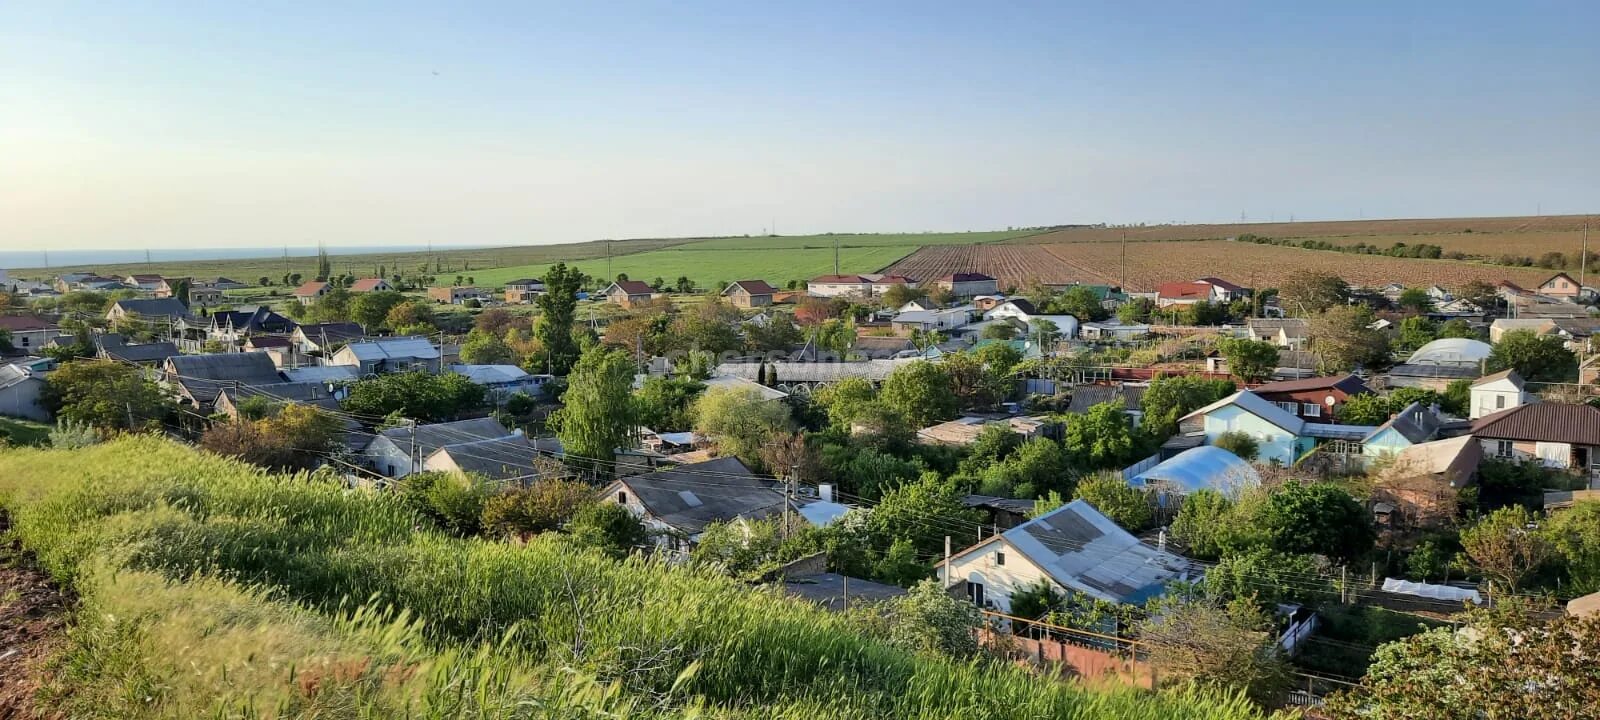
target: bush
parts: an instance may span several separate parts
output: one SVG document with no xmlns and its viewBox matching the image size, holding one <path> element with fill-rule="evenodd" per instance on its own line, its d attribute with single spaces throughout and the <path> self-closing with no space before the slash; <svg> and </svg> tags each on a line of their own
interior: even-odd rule
<svg viewBox="0 0 1600 720">
<path fill-rule="evenodd" d="M 459 537 L 475 536 L 481 533 L 483 511 L 487 493 L 480 481 L 447 472 L 428 471 L 409 474 L 396 484 L 395 491 L 403 505 L 430 521 L 437 527 Z"/>
<path fill-rule="evenodd" d="M 1255 438 L 1247 433 L 1240 431 L 1231 431 L 1219 435 L 1213 444 L 1217 447 L 1228 451 L 1248 462 L 1256 461 L 1259 451 L 1259 445 Z"/>
</svg>

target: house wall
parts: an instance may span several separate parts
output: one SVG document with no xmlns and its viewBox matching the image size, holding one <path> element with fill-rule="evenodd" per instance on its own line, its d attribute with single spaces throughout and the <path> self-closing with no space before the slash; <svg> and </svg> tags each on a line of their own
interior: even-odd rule
<svg viewBox="0 0 1600 720">
<path fill-rule="evenodd" d="M 1285 430 L 1235 405 L 1228 405 L 1205 416 L 1203 426 L 1207 444 L 1213 444 L 1221 434 L 1237 431 L 1248 433 L 1257 440 L 1259 447 L 1258 460 L 1262 462 L 1276 461 L 1290 466 L 1299 455 L 1297 438 Z"/>
<path fill-rule="evenodd" d="M 1296 404 L 1292 414 L 1312 422 L 1327 423 L 1333 422 L 1337 410 L 1349 397 L 1343 390 L 1323 388 L 1322 389 L 1288 392 L 1256 393 L 1269 402 L 1291 402 Z M 1323 402 L 1331 395 L 1337 400 L 1331 407 Z M 1312 406 L 1313 412 L 1307 412 L 1307 405 Z"/>
<path fill-rule="evenodd" d="M 773 297 L 769 294 L 752 295 L 742 291 L 736 291 L 730 295 L 730 300 L 733 305 L 737 307 L 748 308 L 771 306 Z"/>
<path fill-rule="evenodd" d="M 1574 298 L 1579 294 L 1579 289 L 1576 283 L 1569 281 L 1564 277 L 1556 277 L 1546 284 L 1538 288 L 1539 293 L 1553 297 L 1564 298 Z"/>
<path fill-rule="evenodd" d="M 380 435 L 371 442 L 363 454 L 374 469 L 381 474 L 396 479 L 409 475 L 415 470 L 409 455 L 409 443 L 403 448 L 395 444 L 391 438 Z"/>
<path fill-rule="evenodd" d="M 986 600 L 999 611 L 1009 613 L 1011 608 L 1010 597 L 1013 592 L 1032 586 L 1041 580 L 1049 580 L 1049 576 L 1002 538 L 952 560 L 949 570 L 949 583 L 963 582 L 983 584 Z M 997 554 L 1005 553 L 1005 565 L 997 564 Z M 1059 591 L 1066 591 L 1053 581 L 1049 581 Z"/>
<path fill-rule="evenodd" d="M 50 422 L 52 418 L 49 412 L 37 402 L 44 384 L 42 380 L 34 377 L 22 381 L 10 387 L 0 390 L 0 415 L 23 418 L 43 422 Z"/>
<path fill-rule="evenodd" d="M 1510 459 L 1499 453 L 1501 440 L 1492 438 L 1482 437 L 1480 442 L 1486 459 L 1514 460 L 1519 462 L 1537 459 L 1547 468 L 1569 468 L 1573 447 L 1566 443 L 1551 443 L 1528 441 L 1512 441 L 1512 453 Z"/>
<path fill-rule="evenodd" d="M 1476 419 L 1504 409 L 1514 408 L 1527 402 L 1527 396 L 1508 380 L 1504 380 L 1470 389 L 1470 398 L 1469 419 Z"/>
<path fill-rule="evenodd" d="M 807 282 L 807 292 L 812 295 L 822 297 L 866 296 L 872 293 L 872 288 L 869 284 L 859 283 L 821 283 Z"/>
<path fill-rule="evenodd" d="M 1390 427 L 1376 434 L 1364 442 L 1363 451 L 1364 456 L 1375 459 L 1396 454 L 1413 444 L 1402 434 Z"/>
</svg>

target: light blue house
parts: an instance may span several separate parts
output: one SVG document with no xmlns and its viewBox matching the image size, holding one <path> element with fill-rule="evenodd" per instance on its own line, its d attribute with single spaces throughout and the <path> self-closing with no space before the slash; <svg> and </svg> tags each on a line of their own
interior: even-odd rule
<svg viewBox="0 0 1600 720">
<path fill-rule="evenodd" d="M 1418 402 L 1414 402 L 1367 435 L 1362 442 L 1362 455 L 1372 460 L 1396 456 L 1408 447 L 1436 439 L 1443 421 L 1435 410 Z"/>
<path fill-rule="evenodd" d="M 1258 445 L 1257 463 L 1292 466 L 1312 450 L 1324 445 L 1333 445 L 1333 450 L 1341 454 L 1361 455 L 1363 440 L 1381 428 L 1371 426 L 1310 423 L 1245 389 L 1191 413 L 1181 420 L 1186 425 L 1200 424 L 1206 445 L 1213 445 L 1222 434 L 1233 432 L 1241 432 L 1255 439 Z"/>
</svg>

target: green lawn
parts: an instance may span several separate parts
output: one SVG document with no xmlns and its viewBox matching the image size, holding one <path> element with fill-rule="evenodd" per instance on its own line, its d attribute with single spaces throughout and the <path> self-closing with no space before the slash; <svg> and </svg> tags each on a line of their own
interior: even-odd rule
<svg viewBox="0 0 1600 720">
<path fill-rule="evenodd" d="M 7 437 L 10 444 L 17 445 L 43 445 L 48 444 L 48 436 L 52 426 L 32 421 L 13 418 L 0 417 L 0 434 Z"/>
<path fill-rule="evenodd" d="M 781 288 L 790 280 L 804 280 L 834 271 L 834 252 L 832 247 L 746 247 L 737 249 L 719 246 L 701 247 L 697 243 L 677 248 L 611 258 L 610 275 L 625 273 L 631 278 L 648 282 L 659 276 L 672 283 L 678 276 L 687 276 L 703 287 L 743 279 L 763 279 Z M 871 245 L 839 248 L 840 270 L 846 273 L 874 272 L 917 250 L 918 245 Z M 549 264 L 538 264 L 473 271 L 470 275 L 478 286 L 496 287 L 511 279 L 542 276 Z M 608 276 L 606 259 L 590 259 L 569 263 L 594 276 Z"/>
</svg>

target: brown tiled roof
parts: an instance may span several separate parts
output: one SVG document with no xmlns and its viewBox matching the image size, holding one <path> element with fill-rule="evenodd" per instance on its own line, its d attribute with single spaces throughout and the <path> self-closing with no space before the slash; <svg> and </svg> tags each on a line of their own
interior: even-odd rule
<svg viewBox="0 0 1600 720">
<path fill-rule="evenodd" d="M 1350 374 L 1340 376 L 1325 376 L 1266 383 L 1253 389 L 1257 394 L 1284 393 L 1337 388 L 1350 395 L 1370 393 L 1371 389 L 1359 378 Z"/>
<path fill-rule="evenodd" d="M 380 283 L 386 282 L 380 278 L 364 278 L 356 281 L 351 285 L 350 290 L 354 292 L 367 292 L 374 291 Z"/>
<path fill-rule="evenodd" d="M 16 332 L 39 330 L 43 330 L 56 327 L 54 324 L 35 317 L 17 315 L 19 316 L 0 316 L 0 328 Z"/>
<path fill-rule="evenodd" d="M 1171 282 L 1158 285 L 1158 293 L 1159 297 L 1171 299 L 1205 299 L 1210 297 L 1211 291 L 1211 286 L 1205 283 L 1193 282 Z"/>
<path fill-rule="evenodd" d="M 327 286 L 328 282 L 314 281 L 309 281 L 298 287 L 293 293 L 293 295 L 303 297 L 313 296 Z"/>
<path fill-rule="evenodd" d="M 870 282 L 859 275 L 823 275 L 812 279 L 808 282 L 817 283 L 834 284 L 841 283 L 864 284 Z"/>
<path fill-rule="evenodd" d="M 1516 374 L 1514 369 L 1509 369 L 1482 377 L 1472 383 L 1470 387 L 1476 387 L 1492 383 L 1504 379 L 1514 377 L 1514 381 L 1519 387 L 1523 385 L 1522 377 Z"/>
<path fill-rule="evenodd" d="M 731 290 L 735 285 L 751 295 L 770 295 L 778 290 L 763 280 L 743 280 L 733 282 L 727 290 Z"/>
<path fill-rule="evenodd" d="M 622 290 L 629 295 L 648 294 L 653 293 L 653 288 L 643 281 L 631 280 L 615 282 L 614 285 Z"/>
<path fill-rule="evenodd" d="M 1579 445 L 1600 446 L 1600 408 L 1579 404 L 1543 402 L 1515 407 L 1479 418 L 1472 426 L 1472 434 L 1483 438 L 1567 443 Z"/>
</svg>

